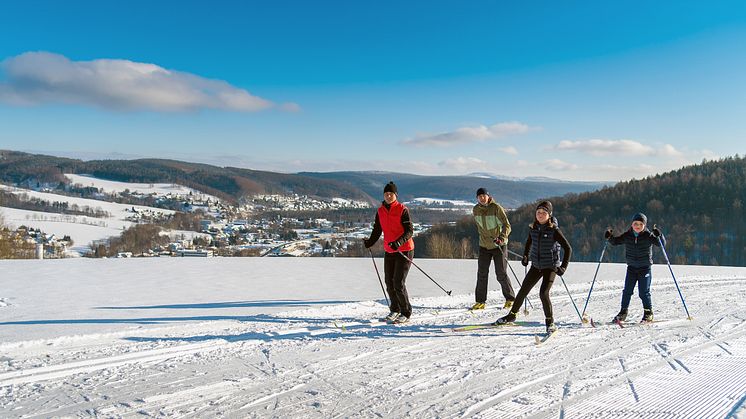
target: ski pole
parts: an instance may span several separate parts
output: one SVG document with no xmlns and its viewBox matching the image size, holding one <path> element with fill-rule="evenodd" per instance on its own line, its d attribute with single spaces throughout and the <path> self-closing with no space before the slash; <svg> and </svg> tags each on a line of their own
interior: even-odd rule
<svg viewBox="0 0 746 419">
<path fill-rule="evenodd" d="M 527 298 L 525 302 L 524 300 L 524 314 L 528 315 L 529 309 L 528 311 L 527 303 L 528 299 Z M 526 277 L 528 269 L 527 266 L 524 266 L 524 278 Z"/>
<path fill-rule="evenodd" d="M 519 287 L 522 287 L 522 283 L 521 283 L 511 265 L 510 265 L 506 255 L 503 252 L 500 246 L 497 246 L 498 250 L 503 254 L 504 259 L 505 257 L 506 264 L 510 269 L 516 281 L 519 285 Z M 533 310 L 535 308 L 528 297 L 526 297 L 526 302 L 530 305 Z M 528 312 L 527 308 L 524 308 L 524 314 L 528 315 L 527 311 Z"/>
<path fill-rule="evenodd" d="M 561 275 L 558 275 L 562 281 L 563 284 L 565 288 L 578 315 L 582 324 L 582 317 L 574 300 L 567 286 L 565 281 Z"/>
<path fill-rule="evenodd" d="M 440 284 L 431 277 L 411 259 L 407 256 L 402 252 L 402 251 L 398 250 L 397 251 L 400 255 L 406 259 L 435 284 L 448 295 L 450 296 L 452 292 L 453 291 L 448 291 L 443 288 Z"/>
<path fill-rule="evenodd" d="M 582 322 L 585 323 L 592 322 L 592 318 L 591 320 L 586 314 L 586 309 L 588 305 L 598 272 L 606 249 L 608 245 L 608 241 L 605 241 L 594 275 L 584 307 L 582 313 Z"/>
<path fill-rule="evenodd" d="M 671 266 L 667 253 L 659 236 L 657 238 L 665 258 L 676 287 L 683 304 L 688 320 L 693 320 L 691 316 L 688 311 L 685 301 Z M 656 225 L 654 225 L 654 229 L 656 229 Z"/>
<path fill-rule="evenodd" d="M 390 303 L 387 297 L 380 274 L 375 261 L 375 259 L 373 256 L 372 251 L 369 247 L 369 252 L 378 278 L 385 298 L 388 306 L 390 307 Z"/>
</svg>

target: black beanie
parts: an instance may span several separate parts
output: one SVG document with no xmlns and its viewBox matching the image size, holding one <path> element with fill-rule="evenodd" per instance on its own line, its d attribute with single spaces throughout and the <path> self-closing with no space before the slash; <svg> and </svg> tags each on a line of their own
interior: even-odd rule
<svg viewBox="0 0 746 419">
<path fill-rule="evenodd" d="M 394 194 L 398 194 L 396 185 L 395 185 L 393 181 L 390 181 L 389 183 L 385 185 L 384 189 L 384 193 L 389 192 L 393 192 Z"/>
<path fill-rule="evenodd" d="M 481 187 L 477 189 L 476 193 L 477 197 L 479 195 L 485 194 L 483 195 L 489 195 L 489 193 L 486 188 Z"/>
<path fill-rule="evenodd" d="M 552 215 L 553 210 L 553 206 L 551 202 L 547 200 L 543 201 L 542 201 L 537 205 L 536 209 L 543 209 L 549 213 L 549 215 Z"/>
<path fill-rule="evenodd" d="M 638 212 L 633 216 L 632 221 L 640 221 L 644 223 L 645 224 L 647 224 L 647 218 L 645 214 L 640 212 Z"/>
</svg>

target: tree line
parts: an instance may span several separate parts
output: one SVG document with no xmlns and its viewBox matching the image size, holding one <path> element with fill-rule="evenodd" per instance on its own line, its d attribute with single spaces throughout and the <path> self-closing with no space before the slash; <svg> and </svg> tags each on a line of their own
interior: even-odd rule
<svg viewBox="0 0 746 419">
<path fill-rule="evenodd" d="M 597 191 L 550 198 L 554 205 L 554 212 L 565 235 L 573 246 L 573 259 L 577 261 L 597 261 L 604 245 L 603 232 L 610 227 L 618 235 L 628 229 L 635 212 L 644 212 L 648 218 L 648 229 L 655 224 L 662 230 L 668 241 L 666 248 L 671 262 L 677 264 L 746 266 L 746 224 L 744 209 L 746 201 L 746 159 L 736 156 L 713 161 L 706 161 L 674 171 L 642 179 L 623 182 Z M 453 225 L 442 225 L 415 239 L 419 257 L 459 257 L 461 242 L 465 239 L 477 246 L 478 239 L 475 225 L 470 215 Z M 512 230 L 509 249 L 521 255 L 529 227 L 534 217 L 535 204 L 527 204 L 509 213 Z M 607 250 L 606 261 L 624 262 L 624 250 L 620 247 Z M 665 263 L 661 252 L 655 251 L 656 263 Z M 451 243 L 450 250 L 442 250 L 444 240 Z M 499 194 L 494 198 L 499 201 Z"/>
</svg>

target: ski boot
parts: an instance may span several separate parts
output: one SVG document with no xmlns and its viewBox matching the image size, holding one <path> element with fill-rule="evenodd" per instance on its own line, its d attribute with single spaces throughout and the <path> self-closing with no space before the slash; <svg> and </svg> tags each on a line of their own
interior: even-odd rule
<svg viewBox="0 0 746 419">
<path fill-rule="evenodd" d="M 396 324 L 403 324 L 408 322 L 409 320 L 408 316 L 400 315 L 391 323 Z"/>
<path fill-rule="evenodd" d="M 621 309 L 619 313 L 616 315 L 612 321 L 614 323 L 620 323 L 625 321 L 627 317 L 628 311 L 627 309 Z"/>
<path fill-rule="evenodd" d="M 473 311 L 476 310 L 481 310 L 485 309 L 485 303 L 483 302 L 477 302 L 469 309 Z"/>
<path fill-rule="evenodd" d="M 400 315 L 400 313 L 392 311 L 382 320 L 388 323 L 393 323 Z"/>
<path fill-rule="evenodd" d="M 509 309 L 512 308 L 514 301 L 515 300 L 506 300 L 503 308 L 505 309 Z"/>
<path fill-rule="evenodd" d="M 497 326 L 509 324 L 513 323 L 515 321 L 517 317 L 517 313 L 511 311 L 509 314 L 497 319 L 493 324 Z"/>
<path fill-rule="evenodd" d="M 651 323 L 654 321 L 653 318 L 653 313 L 652 309 L 644 309 L 644 313 L 642 319 L 641 318 L 641 323 Z"/>
<path fill-rule="evenodd" d="M 552 318 L 547 318 L 545 323 L 546 325 L 546 334 L 548 335 L 557 331 L 557 327 L 554 323 Z"/>
</svg>

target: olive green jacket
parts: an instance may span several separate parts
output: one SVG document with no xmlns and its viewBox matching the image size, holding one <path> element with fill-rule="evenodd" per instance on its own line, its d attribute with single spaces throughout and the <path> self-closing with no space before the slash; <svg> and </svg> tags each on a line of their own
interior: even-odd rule
<svg viewBox="0 0 746 419">
<path fill-rule="evenodd" d="M 494 242 L 494 238 L 501 238 L 506 246 L 508 242 L 508 237 L 511 231 L 511 226 L 509 222 L 504 208 L 498 204 L 490 197 L 489 202 L 485 206 L 478 204 L 473 207 L 473 214 L 477 227 L 479 235 L 479 246 L 488 249 L 494 249 L 497 247 Z"/>
</svg>

